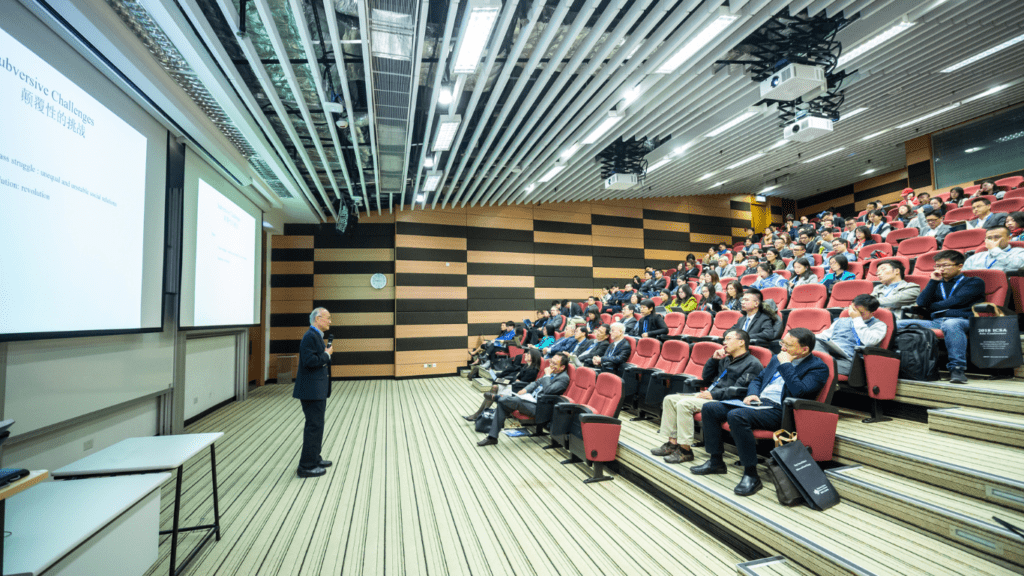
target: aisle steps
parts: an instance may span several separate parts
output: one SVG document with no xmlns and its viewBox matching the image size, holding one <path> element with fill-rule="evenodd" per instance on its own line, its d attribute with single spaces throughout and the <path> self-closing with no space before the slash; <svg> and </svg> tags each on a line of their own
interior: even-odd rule
<svg viewBox="0 0 1024 576">
<path fill-rule="evenodd" d="M 1017 447 L 1024 446 L 1024 415 L 973 408 L 940 408 L 928 410 L 928 425 L 931 430 Z"/>
<path fill-rule="evenodd" d="M 942 488 L 929 485 L 898 475 L 868 467 L 857 465 L 827 471 L 828 477 L 845 501 L 855 503 L 905 523 L 923 532 L 927 532 L 983 555 L 995 562 L 1005 562 L 1020 570 L 1024 569 L 1024 541 L 991 519 L 996 516 L 1014 525 L 1024 526 L 1024 513 L 1012 511 L 1004 507 L 965 496 Z"/>
<path fill-rule="evenodd" d="M 966 385 L 951 384 L 947 381 L 926 382 L 900 379 L 896 394 L 895 401 L 932 408 L 953 407 L 971 407 L 1020 414 L 1024 414 L 1024 382 L 1013 380 L 1003 380 L 989 381 L 973 379 Z"/>
<path fill-rule="evenodd" d="M 786 558 L 781 556 L 775 556 L 771 557 L 737 564 L 737 574 L 740 576 L 814 576 L 813 573 L 808 571 L 797 564 Z"/>
</svg>

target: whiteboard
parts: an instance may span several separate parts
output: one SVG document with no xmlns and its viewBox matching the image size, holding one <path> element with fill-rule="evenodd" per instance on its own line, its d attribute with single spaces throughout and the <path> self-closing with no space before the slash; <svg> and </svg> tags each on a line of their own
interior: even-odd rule
<svg viewBox="0 0 1024 576">
<path fill-rule="evenodd" d="M 223 336 L 186 339 L 186 352 L 184 392 L 184 419 L 187 420 L 224 401 L 235 397 L 235 386 L 237 358 L 236 353 L 236 336 Z"/>
</svg>

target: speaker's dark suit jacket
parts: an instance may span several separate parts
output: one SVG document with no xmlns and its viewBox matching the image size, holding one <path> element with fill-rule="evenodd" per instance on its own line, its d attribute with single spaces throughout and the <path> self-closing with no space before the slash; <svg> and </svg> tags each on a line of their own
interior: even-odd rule
<svg viewBox="0 0 1024 576">
<path fill-rule="evenodd" d="M 300 344 L 300 354 L 293 393 L 294 398 L 302 400 L 324 400 L 329 397 L 331 392 L 330 373 L 330 356 L 326 354 L 324 340 L 320 333 L 311 326 L 303 337 Z"/>
</svg>

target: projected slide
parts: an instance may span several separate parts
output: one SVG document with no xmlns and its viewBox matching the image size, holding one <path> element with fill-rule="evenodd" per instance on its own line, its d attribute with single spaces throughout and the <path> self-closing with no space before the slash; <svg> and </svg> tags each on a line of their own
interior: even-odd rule
<svg viewBox="0 0 1024 576">
<path fill-rule="evenodd" d="M 201 178 L 198 183 L 195 286 L 194 326 L 246 325 L 255 323 L 254 312 L 254 278 L 256 271 L 256 219 L 229 200 Z"/>
<path fill-rule="evenodd" d="M 0 30 L 0 171 L 0 333 L 9 334 L 37 332 L 136 329 L 141 327 L 146 158 L 147 138 L 4 31 Z"/>
</svg>

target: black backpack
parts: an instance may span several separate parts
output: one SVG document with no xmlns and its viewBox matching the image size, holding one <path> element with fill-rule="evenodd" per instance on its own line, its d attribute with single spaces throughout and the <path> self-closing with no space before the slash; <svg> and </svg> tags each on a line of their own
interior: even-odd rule
<svg viewBox="0 0 1024 576">
<path fill-rule="evenodd" d="M 938 366 L 938 340 L 932 330 L 918 326 L 907 326 L 896 329 L 894 341 L 896 349 L 900 355 L 899 377 L 912 380 L 925 381 L 935 381 L 939 379 Z"/>
</svg>

